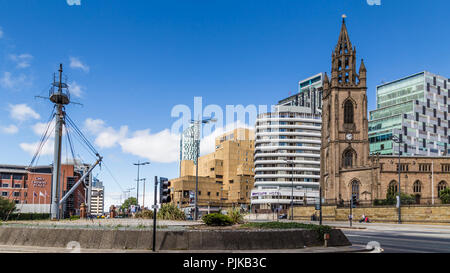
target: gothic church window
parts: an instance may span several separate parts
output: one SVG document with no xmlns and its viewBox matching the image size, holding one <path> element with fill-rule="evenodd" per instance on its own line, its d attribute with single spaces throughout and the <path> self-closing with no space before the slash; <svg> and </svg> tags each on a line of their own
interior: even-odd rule
<svg viewBox="0 0 450 273">
<path fill-rule="evenodd" d="M 351 185 L 352 187 L 352 196 L 355 195 L 356 195 L 356 198 L 359 199 L 359 182 L 357 180 L 353 180 Z"/>
<path fill-rule="evenodd" d="M 343 158 L 344 167 L 352 167 L 353 165 L 353 161 L 354 153 L 351 149 L 347 149 L 349 150 L 344 151 Z"/>
<path fill-rule="evenodd" d="M 398 183 L 394 180 L 390 182 L 388 188 L 388 192 L 395 193 L 399 192 L 398 191 Z"/>
<path fill-rule="evenodd" d="M 416 181 L 413 185 L 413 192 L 416 193 L 420 193 L 421 191 L 421 183 L 420 181 Z"/>
<path fill-rule="evenodd" d="M 447 183 L 445 181 L 441 181 L 440 183 L 439 181 L 438 188 L 438 197 L 440 197 L 440 192 L 448 187 Z"/>
<path fill-rule="evenodd" d="M 354 123 L 354 114 L 353 103 L 349 100 L 347 100 L 344 105 L 344 123 L 346 124 L 350 124 Z"/>
</svg>

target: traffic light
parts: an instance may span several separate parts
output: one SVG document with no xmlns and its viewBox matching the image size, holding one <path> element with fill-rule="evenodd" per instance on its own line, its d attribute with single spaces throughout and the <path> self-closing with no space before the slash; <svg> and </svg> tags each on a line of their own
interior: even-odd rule
<svg viewBox="0 0 450 273">
<path fill-rule="evenodd" d="M 160 202 L 161 204 L 166 203 L 171 203 L 170 190 L 168 187 L 170 186 L 170 183 L 167 178 L 161 177 L 159 182 L 160 184 Z"/>
<path fill-rule="evenodd" d="M 356 208 L 357 202 L 357 196 L 358 195 L 354 194 L 352 196 L 351 204 L 352 208 Z"/>
</svg>

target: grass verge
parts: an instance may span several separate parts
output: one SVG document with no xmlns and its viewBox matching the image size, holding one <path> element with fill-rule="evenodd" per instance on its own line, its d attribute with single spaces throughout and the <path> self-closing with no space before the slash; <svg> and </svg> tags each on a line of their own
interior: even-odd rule
<svg viewBox="0 0 450 273">
<path fill-rule="evenodd" d="M 300 229 L 313 230 L 317 232 L 319 237 L 322 242 L 324 238 L 324 234 L 329 233 L 331 232 L 332 228 L 332 227 L 324 225 L 306 224 L 302 223 L 290 222 L 251 222 L 249 223 L 243 224 L 239 227 L 242 228 L 247 228 L 270 229 Z"/>
</svg>

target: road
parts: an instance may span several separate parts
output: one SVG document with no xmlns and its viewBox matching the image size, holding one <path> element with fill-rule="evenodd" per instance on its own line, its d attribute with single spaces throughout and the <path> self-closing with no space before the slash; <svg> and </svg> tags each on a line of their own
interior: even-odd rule
<svg viewBox="0 0 450 273">
<path fill-rule="evenodd" d="M 433 227 L 418 225 L 410 225 L 406 227 L 405 226 L 366 224 L 366 229 L 341 229 L 354 246 L 364 247 L 370 242 L 378 242 L 384 253 L 450 253 L 450 231 L 449 227 Z"/>
</svg>

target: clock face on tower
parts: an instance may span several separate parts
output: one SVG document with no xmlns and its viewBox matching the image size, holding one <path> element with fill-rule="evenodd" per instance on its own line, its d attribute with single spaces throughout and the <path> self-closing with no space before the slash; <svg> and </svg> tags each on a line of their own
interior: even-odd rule
<svg viewBox="0 0 450 273">
<path fill-rule="evenodd" d="M 349 134 L 346 134 L 346 139 L 348 140 L 352 140 L 353 139 L 353 135 L 351 133 L 347 133 Z"/>
</svg>

